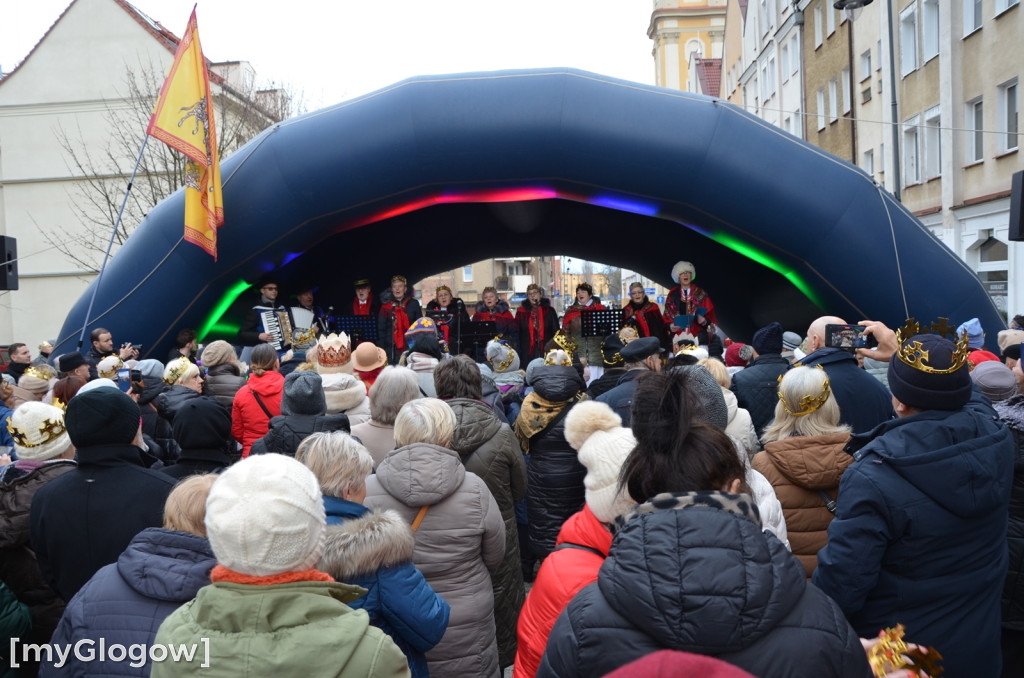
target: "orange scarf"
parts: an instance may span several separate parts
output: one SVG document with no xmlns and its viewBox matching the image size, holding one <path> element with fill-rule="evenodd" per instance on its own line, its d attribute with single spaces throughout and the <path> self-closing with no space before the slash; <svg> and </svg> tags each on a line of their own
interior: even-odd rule
<svg viewBox="0 0 1024 678">
<path fill-rule="evenodd" d="M 239 573 L 217 564 L 211 572 L 211 581 L 250 585 L 271 585 L 307 581 L 331 582 L 335 581 L 329 574 L 313 569 L 295 572 L 288 572 L 265 576 L 256 576 Z"/>
</svg>

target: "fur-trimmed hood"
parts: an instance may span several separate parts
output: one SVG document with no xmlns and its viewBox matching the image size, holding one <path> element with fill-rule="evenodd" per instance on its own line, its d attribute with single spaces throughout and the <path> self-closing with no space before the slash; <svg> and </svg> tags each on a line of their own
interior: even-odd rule
<svg viewBox="0 0 1024 678">
<path fill-rule="evenodd" d="M 322 383 L 326 401 L 328 414 L 334 414 L 355 409 L 367 402 L 367 390 L 363 382 L 353 375 L 345 373 L 322 374 Z"/>
<path fill-rule="evenodd" d="M 348 581 L 358 577 L 372 574 L 381 568 L 395 566 L 412 560 L 415 539 L 410 526 L 393 510 L 371 511 L 360 517 L 351 519 L 339 525 L 329 525 L 326 530 L 325 541 L 319 567 L 339 581 Z"/>
<path fill-rule="evenodd" d="M 507 301 L 499 298 L 495 306 L 493 311 L 489 310 L 486 305 L 482 300 L 477 303 L 475 313 L 493 313 L 497 315 L 510 312 L 510 307 Z"/>
</svg>

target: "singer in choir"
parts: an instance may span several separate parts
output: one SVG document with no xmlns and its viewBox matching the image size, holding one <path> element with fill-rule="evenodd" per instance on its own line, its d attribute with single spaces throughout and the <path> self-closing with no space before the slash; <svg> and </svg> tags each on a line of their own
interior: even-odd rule
<svg viewBox="0 0 1024 678">
<path fill-rule="evenodd" d="M 269 277 L 260 282 L 260 301 L 249 310 L 238 332 L 238 342 L 244 347 L 251 348 L 261 343 L 270 343 L 282 355 L 291 348 L 291 334 L 293 325 L 289 307 L 278 301 L 279 287 L 277 278 Z M 244 351 L 242 361 L 246 359 L 250 351 Z"/>
<path fill-rule="evenodd" d="M 532 282 L 527 288 L 527 299 L 523 301 L 515 316 L 519 334 L 519 347 L 521 358 L 521 364 L 526 365 L 531 360 L 544 357 L 544 346 L 553 339 L 555 332 L 559 329 L 558 318 L 548 299 L 544 298 L 542 287 Z"/>
<path fill-rule="evenodd" d="M 671 350 L 671 345 L 668 338 L 666 324 L 659 307 L 648 298 L 642 283 L 634 281 L 629 288 L 630 301 L 623 308 L 623 320 L 636 328 L 639 337 L 656 337 L 664 349 Z"/>
<path fill-rule="evenodd" d="M 501 299 L 495 287 L 489 286 L 484 289 L 481 301 L 477 303 L 476 309 L 472 318 L 473 322 L 486 321 L 496 322 L 497 333 L 507 340 L 514 348 L 518 348 L 518 332 L 514 317 L 510 311 L 510 307 L 507 301 Z"/>
<path fill-rule="evenodd" d="M 352 302 L 352 308 L 351 315 L 356 316 L 369 316 L 378 317 L 380 309 L 380 302 L 373 296 L 372 292 L 371 281 L 367 278 L 360 278 L 354 282 L 355 295 Z M 340 315 L 346 315 L 344 312 Z"/>
<path fill-rule="evenodd" d="M 381 294 L 381 307 L 378 317 L 378 344 L 387 354 L 389 364 L 397 364 L 400 356 L 406 349 L 405 334 L 412 324 L 422 316 L 421 306 L 408 288 L 407 279 L 399 274 L 391 278 L 390 288 Z"/>
<path fill-rule="evenodd" d="M 695 276 L 695 267 L 689 261 L 678 261 L 672 269 L 672 279 L 679 284 L 672 288 L 666 298 L 664 313 L 664 322 L 671 338 L 685 332 L 695 335 L 703 328 L 697 320 L 697 309 L 702 308 L 704 319 L 713 326 L 718 325 L 713 304 L 706 291 L 693 283 Z M 687 316 L 689 323 L 685 326 L 677 326 L 676 319 L 680 316 Z"/>
<path fill-rule="evenodd" d="M 432 316 L 437 313 L 440 317 L 434 317 L 436 325 L 441 328 L 444 339 L 453 353 L 459 352 L 462 343 L 458 341 L 461 331 L 468 330 L 470 318 L 462 299 L 453 296 L 451 289 L 446 285 L 442 285 L 436 288 L 434 299 L 427 303 L 426 309 Z"/>
</svg>

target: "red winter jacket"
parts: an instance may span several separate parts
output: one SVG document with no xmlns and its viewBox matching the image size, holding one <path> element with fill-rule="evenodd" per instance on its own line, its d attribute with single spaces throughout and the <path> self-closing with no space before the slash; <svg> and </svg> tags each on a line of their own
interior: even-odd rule
<svg viewBox="0 0 1024 678">
<path fill-rule="evenodd" d="M 578 591 L 598 579 L 598 572 L 611 547 L 612 533 L 598 521 L 586 504 L 583 509 L 566 520 L 556 540 L 556 549 L 543 561 L 535 582 L 520 613 L 518 623 L 518 646 L 514 668 L 515 678 L 533 678 L 537 671 L 551 631 L 558 617 Z M 598 550 L 603 556 L 584 549 L 558 546 L 566 542 Z"/>
<path fill-rule="evenodd" d="M 250 374 L 248 381 L 237 391 L 232 408 L 232 436 L 243 445 L 243 458 L 248 456 L 252 444 L 267 433 L 270 419 L 257 402 L 252 391 L 256 392 L 272 417 L 281 415 L 280 406 L 285 377 L 276 371 L 269 371 L 261 375 Z"/>
</svg>

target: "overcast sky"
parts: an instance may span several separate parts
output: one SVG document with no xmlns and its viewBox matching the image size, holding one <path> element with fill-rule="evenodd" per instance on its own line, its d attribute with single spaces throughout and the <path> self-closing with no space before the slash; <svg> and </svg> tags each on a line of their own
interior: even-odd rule
<svg viewBox="0 0 1024 678">
<path fill-rule="evenodd" d="M 500 2 L 489 0 L 294 0 L 270 3 L 265 0 L 199 0 L 197 14 L 205 56 L 214 61 L 247 60 L 256 68 L 261 85 L 282 84 L 302 95 L 309 110 L 365 93 L 414 75 L 509 69 L 569 66 L 646 84 L 653 84 L 652 44 L 646 34 L 653 6 L 650 0 L 519 0 Z M 9 72 L 25 56 L 69 4 L 71 0 L 0 0 L 0 67 Z M 185 28 L 195 0 L 135 0 L 131 3 L 180 37 Z"/>
</svg>

